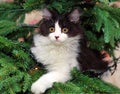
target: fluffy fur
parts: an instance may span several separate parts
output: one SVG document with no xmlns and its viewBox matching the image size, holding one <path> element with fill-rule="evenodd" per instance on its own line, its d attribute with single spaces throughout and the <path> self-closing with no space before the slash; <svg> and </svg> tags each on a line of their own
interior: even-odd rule
<svg viewBox="0 0 120 94">
<path fill-rule="evenodd" d="M 63 83 L 67 81 L 71 78 L 70 75 L 70 70 L 74 67 L 78 67 L 79 69 L 78 64 L 79 66 L 77 59 L 76 59 L 78 55 L 79 49 L 79 41 L 81 37 L 80 34 L 77 35 L 73 37 L 69 37 L 68 34 L 60 32 L 62 31 L 62 27 L 60 27 L 60 23 L 59 19 L 54 21 L 55 25 L 54 24 L 55 30 L 55 32 L 50 32 L 52 33 L 46 32 L 47 30 L 44 29 L 41 33 L 42 34 L 36 34 L 34 37 L 34 47 L 31 48 L 31 52 L 33 53 L 36 58 L 37 61 L 43 63 L 41 64 L 45 65 L 48 72 L 49 73 L 45 74 L 41 77 L 34 83 L 32 84 L 31 91 L 36 94 L 44 93 L 46 89 L 52 87 L 53 83 L 56 82 L 63 82 Z M 50 19 L 51 14 L 46 8 L 44 11 L 46 15 L 43 16 L 48 20 Z M 42 24 L 42 30 L 43 29 L 45 24 Z M 56 36 L 58 37 L 60 38 L 56 38 Z"/>
<path fill-rule="evenodd" d="M 46 89 L 51 88 L 54 82 L 61 82 L 63 83 L 67 81 L 71 78 L 70 73 L 70 72 L 73 67 L 77 67 L 79 70 L 83 71 L 87 71 L 89 70 L 102 72 L 106 70 L 107 68 L 107 63 L 103 62 L 101 56 L 96 54 L 95 53 L 95 52 L 89 49 L 86 45 L 86 41 L 84 40 L 84 36 L 80 24 L 79 26 L 79 22 L 80 18 L 79 19 L 80 14 L 80 10 L 78 8 L 73 10 L 70 13 L 62 15 L 60 15 L 55 11 L 51 11 L 47 9 L 44 9 L 43 12 L 43 19 L 40 25 L 40 29 L 38 34 L 35 35 L 33 39 L 34 45 L 35 46 L 31 47 L 31 51 L 34 55 L 37 61 L 41 63 L 46 67 L 47 71 L 48 72 L 41 77 L 35 82 L 33 83 L 31 87 L 31 91 L 35 94 L 39 94 L 44 93 Z M 52 26 L 52 30 L 51 28 Z M 92 59 L 92 63 L 91 61 Z"/>
<path fill-rule="evenodd" d="M 33 54 L 34 54 L 38 62 L 42 62 L 43 65 L 46 65 L 46 69 L 48 70 L 48 73 L 44 75 L 34 83 L 33 84 L 31 90 L 36 94 L 42 93 L 48 88 L 52 87 L 53 82 L 65 82 L 70 79 L 70 71 L 73 67 L 77 67 L 78 66 L 78 62 L 76 60 L 77 55 L 76 51 L 78 50 L 77 47 L 78 47 L 78 43 L 77 41 L 79 40 L 80 36 L 76 36 L 75 38 L 71 38 L 66 41 L 65 43 L 59 44 L 54 44 L 54 43 L 50 41 L 48 37 L 44 37 L 40 35 L 36 35 L 34 38 L 35 47 L 32 47 L 31 50 Z M 70 61 L 72 62 L 67 62 Z"/>
</svg>

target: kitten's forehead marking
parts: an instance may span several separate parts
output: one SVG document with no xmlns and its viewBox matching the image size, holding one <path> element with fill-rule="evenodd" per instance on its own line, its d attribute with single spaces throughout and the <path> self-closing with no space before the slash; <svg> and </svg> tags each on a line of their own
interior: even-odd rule
<svg viewBox="0 0 120 94">
<path fill-rule="evenodd" d="M 59 25 L 58 21 L 56 21 L 55 26 L 55 36 L 59 36 L 61 33 L 61 27 Z"/>
</svg>

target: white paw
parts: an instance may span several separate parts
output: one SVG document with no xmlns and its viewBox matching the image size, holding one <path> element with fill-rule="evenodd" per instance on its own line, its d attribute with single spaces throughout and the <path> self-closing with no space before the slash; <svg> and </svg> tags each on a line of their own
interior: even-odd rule
<svg viewBox="0 0 120 94">
<path fill-rule="evenodd" d="M 32 84 L 31 89 L 32 93 L 37 94 L 41 94 L 45 92 L 45 88 L 41 83 L 37 82 L 36 82 Z"/>
<path fill-rule="evenodd" d="M 44 81 L 37 81 L 32 84 L 31 89 L 32 93 L 37 94 L 41 94 L 45 92 L 46 90 L 47 89 L 51 87 L 53 87 L 48 83 L 47 83 Z"/>
</svg>

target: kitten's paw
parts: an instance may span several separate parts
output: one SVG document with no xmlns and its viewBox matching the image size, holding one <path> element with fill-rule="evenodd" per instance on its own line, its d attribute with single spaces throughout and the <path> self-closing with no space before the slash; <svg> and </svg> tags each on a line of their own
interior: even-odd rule
<svg viewBox="0 0 120 94">
<path fill-rule="evenodd" d="M 31 87 L 31 91 L 35 94 L 41 94 L 45 92 L 46 90 L 47 89 L 52 87 L 52 84 L 48 83 L 50 82 L 44 81 L 41 79 L 41 80 L 34 82 Z"/>
<path fill-rule="evenodd" d="M 44 93 L 46 89 L 41 83 L 37 82 L 36 82 L 32 84 L 31 89 L 32 93 L 36 94 L 40 94 Z"/>
</svg>

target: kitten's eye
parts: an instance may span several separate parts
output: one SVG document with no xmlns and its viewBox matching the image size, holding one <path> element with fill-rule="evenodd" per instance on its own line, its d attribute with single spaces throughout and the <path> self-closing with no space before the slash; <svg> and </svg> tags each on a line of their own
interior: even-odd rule
<svg viewBox="0 0 120 94">
<path fill-rule="evenodd" d="M 54 27 L 50 27 L 49 30 L 50 32 L 54 32 L 55 30 L 55 28 Z"/>
<path fill-rule="evenodd" d="M 63 33 L 67 33 L 69 31 L 68 28 L 63 28 L 62 31 Z"/>
</svg>

